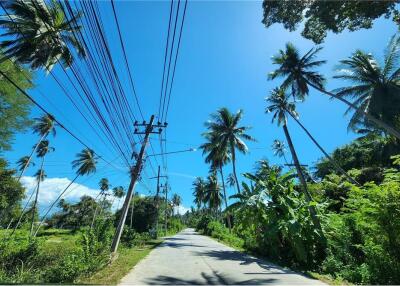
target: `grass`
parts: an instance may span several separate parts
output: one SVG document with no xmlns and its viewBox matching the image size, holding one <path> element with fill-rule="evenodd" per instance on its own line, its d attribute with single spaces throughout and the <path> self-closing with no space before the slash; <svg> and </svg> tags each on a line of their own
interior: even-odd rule
<svg viewBox="0 0 400 286">
<path fill-rule="evenodd" d="M 79 279 L 76 283 L 79 284 L 89 284 L 112 285 L 118 284 L 118 282 L 126 275 L 127 275 L 138 262 L 149 254 L 151 250 L 162 242 L 161 238 L 160 240 L 154 240 L 147 243 L 146 246 L 139 248 L 135 247 L 131 248 L 127 248 L 122 246 L 119 251 L 118 257 L 113 262 L 113 263 L 105 267 L 97 272 L 92 276 Z"/>
</svg>

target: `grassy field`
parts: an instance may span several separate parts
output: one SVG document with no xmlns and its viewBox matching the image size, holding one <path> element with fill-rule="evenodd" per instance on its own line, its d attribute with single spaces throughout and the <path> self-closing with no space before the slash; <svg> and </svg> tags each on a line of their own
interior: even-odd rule
<svg viewBox="0 0 400 286">
<path fill-rule="evenodd" d="M 68 230 L 48 229 L 40 233 L 37 237 L 39 250 L 33 259 L 28 259 L 30 267 L 34 267 L 34 271 L 25 270 L 28 278 L 19 277 L 18 275 L 13 277 L 9 276 L 0 270 L 0 284 L 6 283 L 45 283 L 47 280 L 45 275 L 36 275 L 35 272 L 42 272 L 47 270 L 55 265 L 60 265 L 65 257 L 74 253 L 82 246 L 82 231 L 72 232 Z M 90 274 L 88 273 L 80 275 L 68 284 L 116 284 L 123 277 L 142 259 L 155 247 L 162 242 L 162 239 L 157 240 L 150 240 L 139 246 L 134 246 L 130 248 L 120 243 L 118 255 L 112 263 L 101 268 Z M 26 245 L 29 234 L 29 230 L 17 230 L 10 241 L 9 247 L 13 248 L 18 248 L 22 245 Z M 4 241 L 4 239 L 9 237 L 10 231 L 0 230 L 0 239 Z M 65 267 L 70 268 L 66 264 Z"/>
</svg>

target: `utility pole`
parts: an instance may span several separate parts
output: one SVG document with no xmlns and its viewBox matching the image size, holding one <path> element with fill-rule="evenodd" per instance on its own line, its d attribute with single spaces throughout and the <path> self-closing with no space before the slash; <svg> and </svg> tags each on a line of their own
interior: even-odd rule
<svg viewBox="0 0 400 286">
<path fill-rule="evenodd" d="M 158 172 L 157 177 L 152 177 L 148 179 L 153 179 L 157 178 L 157 187 L 155 199 L 156 203 L 157 216 L 156 223 L 156 231 L 158 231 L 158 227 L 159 211 L 159 202 L 160 184 L 160 178 L 165 177 L 165 178 L 168 176 L 161 176 L 160 173 L 160 166 L 158 166 Z"/>
<path fill-rule="evenodd" d="M 164 184 L 165 196 L 165 201 L 166 205 L 165 210 L 165 236 L 167 236 L 167 227 L 168 211 L 168 184 L 166 183 Z"/>
<path fill-rule="evenodd" d="M 135 134 L 145 134 L 139 154 L 137 156 L 136 164 L 131 170 L 131 180 L 125 200 L 122 209 L 121 215 L 112 243 L 111 247 L 111 251 L 112 257 L 115 257 L 126 220 L 127 213 L 131 202 L 132 196 L 134 192 L 135 185 L 140 175 L 140 172 L 142 168 L 143 159 L 150 134 L 155 133 L 160 134 L 163 128 L 167 126 L 166 122 L 163 126 L 160 122 L 153 126 L 154 119 L 154 115 L 152 115 L 149 123 L 144 122 L 139 124 L 137 121 L 134 123 L 135 127 Z M 145 132 L 140 132 L 138 128 L 140 126 L 145 127 Z M 158 131 L 153 131 L 154 127 L 158 127 Z"/>
</svg>

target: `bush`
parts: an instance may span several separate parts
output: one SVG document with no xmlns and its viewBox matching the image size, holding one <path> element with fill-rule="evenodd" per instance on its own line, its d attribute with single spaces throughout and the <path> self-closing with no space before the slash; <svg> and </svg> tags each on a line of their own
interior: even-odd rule
<svg viewBox="0 0 400 286">
<path fill-rule="evenodd" d="M 222 241 L 233 247 L 243 247 L 244 242 L 243 241 L 243 240 L 236 236 L 232 233 L 229 233 L 229 229 L 224 226 L 224 225 L 217 221 L 211 221 L 207 226 L 207 228 L 205 232 L 205 234 L 209 235 L 212 237 Z"/>
<path fill-rule="evenodd" d="M 129 229 L 125 228 L 121 238 L 121 242 L 126 246 L 130 248 L 135 246 L 136 247 L 144 247 L 148 241 L 152 239 L 151 234 L 146 232 L 144 233 L 139 233 L 132 229 Z"/>
<path fill-rule="evenodd" d="M 203 233 L 206 233 L 208 224 L 213 220 L 212 216 L 208 215 L 202 215 L 196 226 L 196 231 Z"/>
<path fill-rule="evenodd" d="M 88 268 L 88 264 L 87 266 L 82 252 L 78 252 L 74 254 L 70 254 L 66 256 L 58 263 L 52 267 L 48 268 L 44 276 L 46 282 L 55 283 L 61 283 L 72 282 L 76 279 L 83 273 L 87 272 Z"/>
</svg>

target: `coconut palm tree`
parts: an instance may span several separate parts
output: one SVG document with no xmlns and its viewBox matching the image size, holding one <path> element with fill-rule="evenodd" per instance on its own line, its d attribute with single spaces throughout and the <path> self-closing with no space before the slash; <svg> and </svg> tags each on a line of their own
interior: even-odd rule
<svg viewBox="0 0 400 286">
<path fill-rule="evenodd" d="M 281 158 L 283 157 L 286 164 L 288 164 L 288 162 L 286 158 L 285 154 L 287 151 L 285 144 L 283 141 L 276 139 L 273 141 L 272 148 L 274 152 L 274 156 Z"/>
<path fill-rule="evenodd" d="M 171 200 L 173 208 L 173 212 L 174 214 L 174 209 L 175 207 L 179 207 L 181 204 L 182 199 L 181 198 L 178 194 L 175 193 L 172 197 L 172 200 Z M 177 209 L 177 214 L 179 214 L 179 212 Z"/>
<path fill-rule="evenodd" d="M 96 166 L 98 158 L 93 150 L 89 149 L 90 148 L 86 148 L 76 155 L 77 159 L 72 162 L 72 166 L 76 171 L 76 175 L 74 178 L 58 196 L 54 202 L 50 206 L 47 210 L 44 216 L 43 216 L 39 225 L 35 232 L 35 236 L 51 210 L 57 203 L 62 197 L 64 194 L 77 179 L 81 176 L 88 175 L 96 172 Z"/>
<path fill-rule="evenodd" d="M 222 203 L 223 197 L 222 193 L 221 192 L 221 187 L 219 184 L 216 174 L 215 173 L 208 176 L 206 186 L 205 201 L 208 203 L 210 211 L 214 211 L 214 214 L 218 214 L 217 213 Z"/>
<path fill-rule="evenodd" d="M 29 166 L 33 156 L 41 142 L 51 133 L 52 133 L 54 137 L 56 134 L 55 124 L 54 119 L 50 114 L 46 114 L 39 118 L 35 118 L 35 122 L 33 126 L 33 133 L 38 134 L 40 137 L 38 141 L 34 147 L 33 148 L 31 153 L 28 158 L 29 159 L 24 159 L 23 163 L 21 160 L 24 158 L 20 158 L 19 164 L 21 168 L 20 169 L 21 172 L 18 178 L 18 182 L 21 179 L 24 173 Z M 22 164 L 24 165 L 20 165 L 20 163 Z"/>
<path fill-rule="evenodd" d="M 77 40 L 74 33 L 82 29 L 78 23 L 81 13 L 74 12 L 72 19 L 67 19 L 60 2 L 54 1 L 30 0 L 32 1 L 19 0 L 9 1 L 3 1 L 5 8 L 12 14 L 0 17 L 0 26 L 6 31 L 1 35 L 6 38 L 0 45 L 3 52 L 8 58 L 13 58 L 20 64 L 28 64 L 33 69 L 44 68 L 50 71 L 58 61 L 65 67 L 72 66 L 74 56 L 69 47 L 73 48 L 81 58 L 85 55 L 83 47 Z"/>
<path fill-rule="evenodd" d="M 119 187 L 115 187 L 113 188 L 113 192 L 114 198 L 115 198 L 119 199 L 117 209 L 119 209 L 120 202 L 121 200 L 125 195 L 125 191 L 123 186 L 117 186 Z"/>
<path fill-rule="evenodd" d="M 205 180 L 203 178 L 199 177 L 198 176 L 192 184 L 194 190 L 193 193 L 194 199 L 195 197 L 194 202 L 197 206 L 197 207 L 199 210 L 205 201 L 206 185 L 206 184 Z"/>
<path fill-rule="evenodd" d="M 233 173 L 231 173 L 227 176 L 226 183 L 229 187 L 235 187 L 236 183 L 235 177 L 234 177 Z"/>
<path fill-rule="evenodd" d="M 221 177 L 222 186 L 225 204 L 225 207 L 228 208 L 228 205 L 226 192 L 225 181 L 223 173 L 223 166 L 227 164 L 230 160 L 229 148 L 225 145 L 221 144 L 217 138 L 213 137 L 213 134 L 207 133 L 203 135 L 207 140 L 207 142 L 201 145 L 200 148 L 203 149 L 203 155 L 206 154 L 205 162 L 211 164 L 211 169 L 219 172 Z M 230 217 L 229 213 L 227 213 L 227 221 L 229 230 L 231 230 L 231 226 Z"/>
<path fill-rule="evenodd" d="M 391 39 L 384 53 L 384 61 L 381 63 L 371 54 L 358 50 L 345 60 L 340 61 L 341 65 L 338 68 L 338 73 L 334 78 L 350 81 L 352 85 L 333 90 L 337 95 L 343 98 L 347 98 L 354 101 L 352 103 L 358 109 L 354 112 L 349 124 L 349 128 L 355 130 L 360 129 L 357 127 L 366 128 L 372 127 L 370 119 L 366 118 L 364 114 L 365 113 L 390 125 L 399 128 L 399 124 L 398 117 L 400 113 L 400 99 L 399 95 L 400 89 L 400 65 L 398 61 L 400 54 L 400 35 L 395 35 Z M 353 108 L 349 107 L 347 112 L 351 112 Z M 378 129 L 385 131 L 382 127 Z"/>
<path fill-rule="evenodd" d="M 18 169 L 21 172 L 25 169 L 29 167 L 30 166 L 35 166 L 35 163 L 31 161 L 29 156 L 23 156 L 17 161 Z"/>
<path fill-rule="evenodd" d="M 91 225 L 91 228 L 93 228 L 94 223 L 97 216 L 97 214 L 99 206 L 102 207 L 103 207 L 105 201 L 108 194 L 107 191 L 108 191 L 110 187 L 109 180 L 106 178 L 101 178 L 99 182 L 100 193 L 99 194 L 95 199 L 96 201 L 99 197 L 99 200 L 102 199 L 100 203 L 96 205 L 95 211 L 93 217 Z"/>
<path fill-rule="evenodd" d="M 49 146 L 49 142 L 48 140 L 44 140 L 42 141 L 41 141 L 37 149 L 37 157 L 42 158 L 40 168 L 35 175 L 37 180 L 37 185 L 35 197 L 32 209 L 32 215 L 31 222 L 30 235 L 32 236 L 33 232 L 35 213 L 38 208 L 37 206 L 39 193 L 40 189 L 40 183 L 44 180 L 46 176 L 43 169 L 46 155 L 50 152 L 54 151 L 55 149 L 54 148 Z"/>
<path fill-rule="evenodd" d="M 237 192 L 240 193 L 240 189 L 237 176 L 236 167 L 236 150 L 242 153 L 247 153 L 248 149 L 246 145 L 242 140 L 254 141 L 256 140 L 245 132 L 251 128 L 244 126 L 239 126 L 240 120 L 242 119 L 243 113 L 241 109 L 237 113 L 233 114 L 226 108 L 221 108 L 215 113 L 211 114 L 211 120 L 207 121 L 205 124 L 208 130 L 204 135 L 206 137 L 208 136 L 217 142 L 220 146 L 221 150 L 229 150 L 230 155 L 232 163 L 233 172 L 235 179 L 237 188 Z"/>
<path fill-rule="evenodd" d="M 361 106 L 359 102 L 352 103 L 344 98 L 344 94 L 350 94 L 348 91 L 341 95 L 325 90 L 324 85 L 325 78 L 313 69 L 319 67 L 327 61 L 321 60 L 315 60 L 315 57 L 322 48 L 320 47 L 310 49 L 305 55 L 301 57 L 296 47 L 290 43 L 286 43 L 286 50 L 280 50 L 279 53 L 272 58 L 272 63 L 280 66 L 277 69 L 269 74 L 269 79 L 274 79 L 278 77 L 283 77 L 284 79 L 282 86 L 284 88 L 290 88 L 293 97 L 302 100 L 308 95 L 310 86 L 322 93 L 338 100 L 346 104 L 349 108 L 354 110 L 369 121 L 373 123 L 378 127 L 384 130 L 394 136 L 400 139 L 400 132 L 395 129 L 386 122 L 380 119 L 375 117 Z M 357 80 L 357 74 L 352 78 Z M 394 72 L 395 76 L 399 76 Z"/>
<path fill-rule="evenodd" d="M 313 204 L 312 205 L 313 200 L 308 190 L 307 184 L 299 161 L 292 141 L 289 132 L 287 125 L 287 114 L 289 113 L 293 114 L 297 116 L 297 112 L 295 110 L 295 105 L 293 102 L 289 102 L 288 97 L 285 92 L 283 88 L 276 88 L 271 92 L 270 96 L 266 99 L 269 105 L 266 109 L 267 114 L 268 113 L 272 112 L 273 114 L 272 122 L 277 121 L 278 126 L 282 125 L 284 132 L 292 157 L 297 173 L 299 179 L 307 202 L 309 205 L 309 211 L 315 227 L 323 236 L 321 225 L 317 213 Z"/>
</svg>

